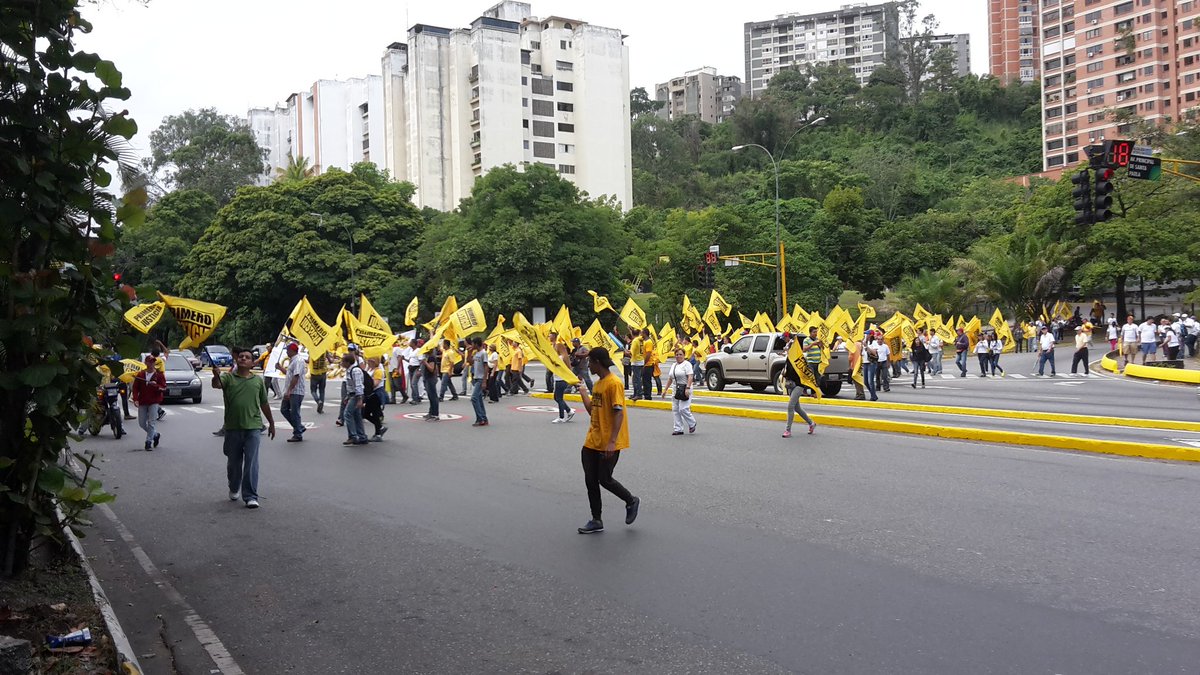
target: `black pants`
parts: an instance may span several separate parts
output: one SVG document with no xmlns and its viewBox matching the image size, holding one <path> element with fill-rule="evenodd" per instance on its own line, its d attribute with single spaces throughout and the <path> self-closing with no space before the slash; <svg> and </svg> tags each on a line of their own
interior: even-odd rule
<svg viewBox="0 0 1200 675">
<path fill-rule="evenodd" d="M 1083 371 L 1085 374 L 1089 373 L 1088 358 L 1089 349 L 1085 348 L 1074 351 L 1071 369 L 1072 374 L 1076 374 L 1078 364 L 1082 363 L 1083 367 Z"/>
<path fill-rule="evenodd" d="M 925 374 L 928 362 L 924 360 L 919 360 L 915 362 L 913 373 L 913 385 L 916 386 L 919 375 L 921 387 L 925 387 Z"/>
<path fill-rule="evenodd" d="M 383 391 L 378 391 L 365 397 L 363 415 L 364 419 L 371 422 L 374 427 L 374 434 L 379 436 L 383 427 L 383 412 L 381 403 L 379 396 L 385 395 Z"/>
<path fill-rule="evenodd" d="M 613 471 L 619 459 L 620 451 L 611 453 L 611 456 L 599 451 L 584 447 L 581 453 L 587 491 L 592 516 L 593 520 L 601 520 L 602 503 L 600 487 L 604 488 L 615 495 L 627 504 L 632 503 L 633 497 L 627 489 L 612 477 Z"/>
<path fill-rule="evenodd" d="M 310 391 L 312 399 L 315 403 L 323 403 L 325 400 L 325 396 L 327 376 L 325 373 L 320 375 L 310 375 Z"/>
<path fill-rule="evenodd" d="M 643 399 L 648 400 L 652 399 L 651 386 L 653 375 L 653 366 L 644 366 L 642 369 L 642 389 Z"/>
<path fill-rule="evenodd" d="M 981 370 L 981 376 L 986 378 L 989 365 L 990 367 L 991 357 L 991 353 L 976 353 Z"/>
<path fill-rule="evenodd" d="M 438 379 L 431 374 L 422 377 L 422 381 L 429 404 L 429 409 L 426 415 L 433 416 L 439 416 L 439 399 L 437 395 L 437 389 Z"/>
<path fill-rule="evenodd" d="M 527 379 L 522 371 L 515 371 L 509 374 L 509 395 L 516 395 L 521 389 L 527 394 L 529 393 L 529 389 L 525 381 Z"/>
</svg>

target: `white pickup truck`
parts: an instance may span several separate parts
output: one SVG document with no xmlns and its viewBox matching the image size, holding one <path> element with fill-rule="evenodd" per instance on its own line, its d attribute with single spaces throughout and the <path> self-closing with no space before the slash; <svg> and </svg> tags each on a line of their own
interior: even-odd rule
<svg viewBox="0 0 1200 675">
<path fill-rule="evenodd" d="M 709 356 L 705 364 L 704 378 L 708 390 L 721 391 L 729 384 L 745 384 L 758 393 L 764 391 L 770 386 L 775 394 L 785 394 L 784 371 L 786 363 L 786 344 L 781 333 L 752 333 L 741 337 L 736 342 Z M 845 352 L 831 352 L 829 363 L 822 374 L 820 387 L 824 396 L 835 397 L 840 391 L 843 383 L 850 381 L 849 354 Z"/>
</svg>

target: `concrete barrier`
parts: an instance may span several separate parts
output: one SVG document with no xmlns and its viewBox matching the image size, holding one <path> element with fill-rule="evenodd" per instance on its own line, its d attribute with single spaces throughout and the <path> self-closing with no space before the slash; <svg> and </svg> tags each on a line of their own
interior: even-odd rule
<svg viewBox="0 0 1200 675">
<path fill-rule="evenodd" d="M 1124 376 L 1145 379 L 1175 382 L 1196 385 L 1200 385 L 1200 370 L 1183 370 L 1171 368 L 1162 368 L 1136 364 L 1131 363 L 1124 368 Z"/>
</svg>

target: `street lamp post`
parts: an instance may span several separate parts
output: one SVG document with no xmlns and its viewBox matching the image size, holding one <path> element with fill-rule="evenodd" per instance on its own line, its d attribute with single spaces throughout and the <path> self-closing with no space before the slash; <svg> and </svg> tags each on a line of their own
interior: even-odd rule
<svg viewBox="0 0 1200 675">
<path fill-rule="evenodd" d="M 343 223 L 341 225 L 347 234 L 349 242 L 349 249 L 351 257 L 351 269 L 352 291 L 350 302 L 351 311 L 353 312 L 355 308 L 355 302 L 357 298 L 356 265 L 354 246 L 353 234 L 349 227 Z M 323 221 L 324 215 L 319 213 L 311 212 L 308 215 L 317 217 L 319 221 L 319 227 L 323 228 Z"/>
<path fill-rule="evenodd" d="M 775 225 L 777 262 L 776 269 L 776 288 L 777 320 L 784 316 L 786 302 L 784 280 L 786 270 L 783 246 L 781 236 L 780 215 L 779 178 L 778 165 L 772 152 L 762 145 L 751 143 L 732 147 L 731 151 L 739 151 L 747 147 L 759 148 L 768 155 L 773 167 L 775 183 Z M 780 156 L 782 159 L 790 142 L 800 131 L 824 123 L 826 117 L 819 117 L 796 129 L 785 144 Z"/>
</svg>

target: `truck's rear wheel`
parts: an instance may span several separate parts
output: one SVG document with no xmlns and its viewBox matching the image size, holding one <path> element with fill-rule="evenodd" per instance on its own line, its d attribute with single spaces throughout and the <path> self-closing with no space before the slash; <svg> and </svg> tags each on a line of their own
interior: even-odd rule
<svg viewBox="0 0 1200 675">
<path fill-rule="evenodd" d="M 722 391 L 725 386 L 725 379 L 719 367 L 713 367 L 708 370 L 705 375 L 705 380 L 707 388 L 712 391 Z"/>
<path fill-rule="evenodd" d="M 820 386 L 823 394 L 828 397 L 836 397 L 839 393 L 842 387 L 842 382 L 838 381 L 823 381 Z"/>
<path fill-rule="evenodd" d="M 780 368 L 774 375 L 772 378 L 773 393 L 777 395 L 785 395 L 787 392 L 786 384 L 784 374 L 784 368 Z"/>
<path fill-rule="evenodd" d="M 766 390 L 767 384 L 763 383 L 751 383 L 750 386 L 753 391 L 757 393 L 760 393 Z"/>
</svg>

